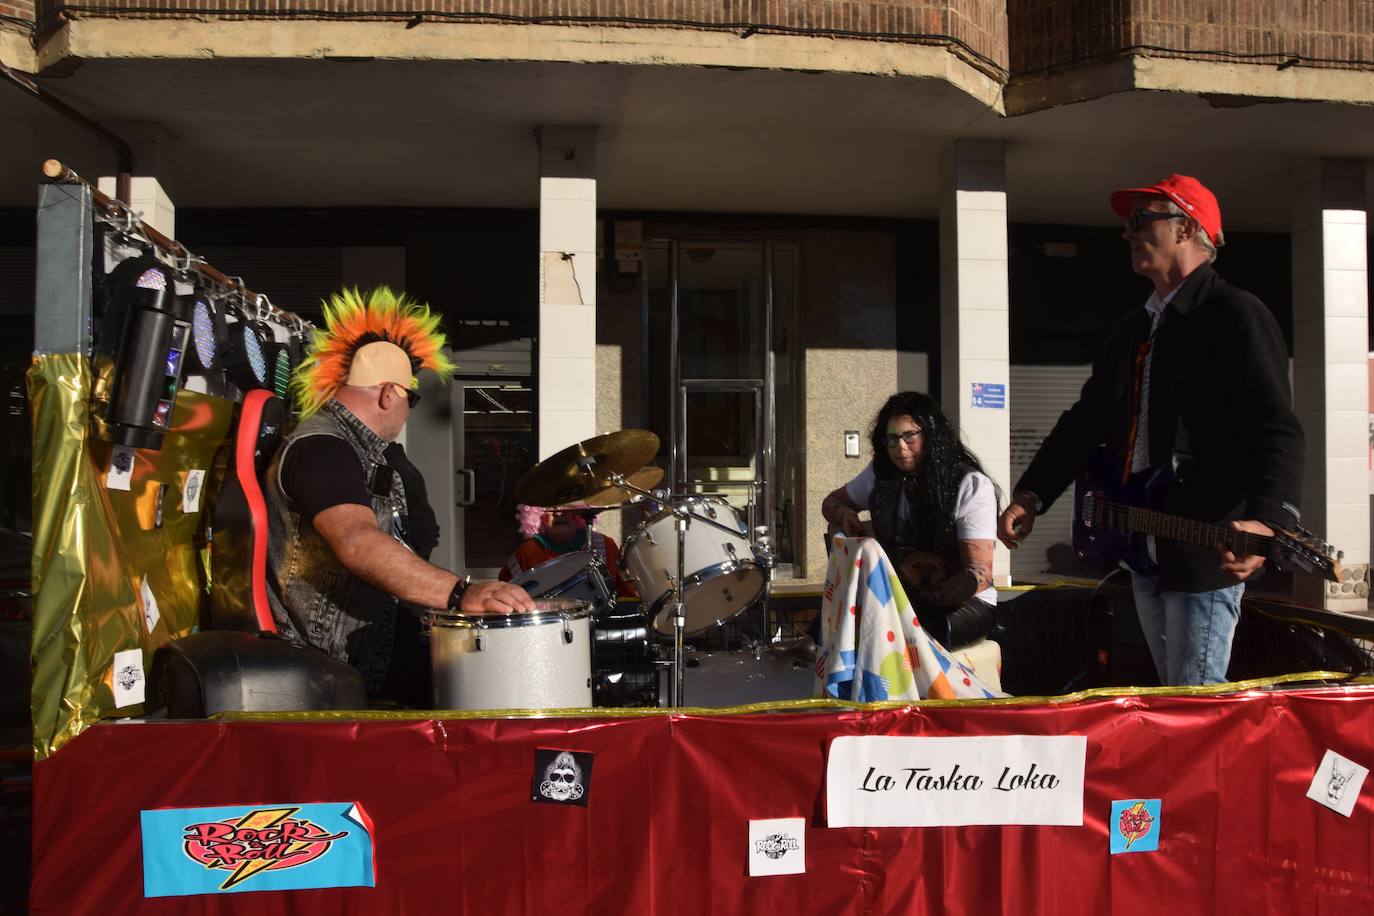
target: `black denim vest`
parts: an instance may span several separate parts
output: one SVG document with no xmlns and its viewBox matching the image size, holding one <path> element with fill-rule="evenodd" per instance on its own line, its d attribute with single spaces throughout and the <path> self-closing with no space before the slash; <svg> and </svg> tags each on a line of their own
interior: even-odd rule
<svg viewBox="0 0 1374 916">
<path fill-rule="evenodd" d="M 913 511 L 904 519 L 899 519 L 898 515 L 905 479 L 900 477 L 877 479 L 869 499 L 869 507 L 875 537 L 894 563 L 902 552 L 918 549 L 938 553 L 951 569 L 958 567 L 960 557 L 957 541 L 938 549 L 926 544 L 919 527 L 921 520 L 916 518 Z"/>
<path fill-rule="evenodd" d="M 297 645 L 312 645 L 360 670 L 371 695 L 383 686 L 394 642 L 397 600 L 352 575 L 340 564 L 328 544 L 309 523 L 303 524 L 298 506 L 282 491 L 280 470 L 284 456 L 295 443 L 311 436 L 326 435 L 348 442 L 358 455 L 366 481 L 372 482 L 379 466 L 391 472 L 384 453 L 390 443 L 378 436 L 338 401 L 332 399 L 315 415 L 301 423 L 284 442 L 268 469 L 265 493 L 269 524 L 268 569 L 268 599 L 281 634 Z M 380 494 L 373 491 L 371 501 L 379 529 L 390 536 L 396 532 L 397 518 L 406 514 L 405 492 L 399 474 L 390 473 L 390 489 Z M 331 468 L 317 468 L 313 473 L 330 474 Z"/>
</svg>

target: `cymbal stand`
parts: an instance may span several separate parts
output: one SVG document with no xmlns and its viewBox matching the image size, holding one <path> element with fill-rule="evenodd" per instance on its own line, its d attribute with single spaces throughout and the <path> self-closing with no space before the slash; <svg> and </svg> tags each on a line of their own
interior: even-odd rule
<svg viewBox="0 0 1374 916">
<path fill-rule="evenodd" d="M 666 508 L 674 515 L 678 544 L 676 577 L 672 579 L 672 600 L 669 606 L 674 630 L 672 668 L 669 705 L 676 708 L 685 705 L 685 604 L 684 597 L 685 561 L 687 530 L 694 517 L 683 505 L 683 501 L 671 496 Z M 629 482 L 624 475 L 613 473 L 607 477 L 613 485 L 651 500 L 657 501 L 653 493 L 642 489 Z M 707 519 L 698 520 L 729 530 Z"/>
<path fill-rule="evenodd" d="M 674 634 L 673 679 L 670 694 L 670 706 L 676 708 L 685 706 L 685 610 L 684 593 L 686 537 L 692 514 L 673 504 L 671 508 L 674 515 L 678 541 L 677 576 L 674 581 L 672 611 Z"/>
</svg>

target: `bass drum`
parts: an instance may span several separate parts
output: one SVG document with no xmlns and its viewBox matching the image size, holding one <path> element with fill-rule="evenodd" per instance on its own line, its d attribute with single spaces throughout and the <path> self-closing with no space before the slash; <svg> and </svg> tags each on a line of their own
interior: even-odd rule
<svg viewBox="0 0 1374 916">
<path fill-rule="evenodd" d="M 597 616 L 612 611 L 615 605 L 615 596 L 601 565 L 590 552 L 578 551 L 554 558 L 513 578 L 512 583 L 525 589 L 532 598 L 563 598 L 586 602 Z"/>
<path fill-rule="evenodd" d="M 547 709 L 586 708 L 592 705 L 590 610 L 585 602 L 562 599 L 536 599 L 534 611 L 507 615 L 464 615 L 436 612 L 430 614 L 434 698 L 437 709 Z"/>
<path fill-rule="evenodd" d="M 687 634 L 697 634 L 726 621 L 748 608 L 761 597 L 767 584 L 767 575 L 757 562 L 743 517 L 732 506 L 719 497 L 696 497 L 681 504 L 692 517 L 686 531 L 684 598 Z M 644 521 L 627 539 L 621 560 L 623 571 L 636 585 L 646 608 L 653 614 L 653 627 L 662 636 L 672 636 L 674 629 L 669 601 L 678 569 L 678 541 L 675 516 L 668 508 Z"/>
<path fill-rule="evenodd" d="M 790 700 L 809 699 L 819 695 L 819 682 L 815 673 L 813 661 L 788 655 L 779 656 L 771 653 L 742 649 L 733 651 L 689 654 L 686 660 L 683 689 L 686 706 L 718 708 Z M 672 669 L 665 669 L 662 674 L 661 695 L 666 706 Z"/>
<path fill-rule="evenodd" d="M 593 702 L 596 707 L 657 707 L 659 702 L 659 666 L 656 662 L 656 648 L 647 619 L 636 602 L 625 602 L 610 612 L 597 615 L 593 622 Z"/>
</svg>

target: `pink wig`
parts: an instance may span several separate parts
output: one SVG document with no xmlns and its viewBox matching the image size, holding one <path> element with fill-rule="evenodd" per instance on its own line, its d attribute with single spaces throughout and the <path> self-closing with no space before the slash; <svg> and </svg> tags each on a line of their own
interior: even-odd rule
<svg viewBox="0 0 1374 916">
<path fill-rule="evenodd" d="M 541 507 L 518 504 L 515 513 L 517 524 L 522 537 L 527 538 L 533 537 L 540 529 L 543 511 Z"/>
</svg>

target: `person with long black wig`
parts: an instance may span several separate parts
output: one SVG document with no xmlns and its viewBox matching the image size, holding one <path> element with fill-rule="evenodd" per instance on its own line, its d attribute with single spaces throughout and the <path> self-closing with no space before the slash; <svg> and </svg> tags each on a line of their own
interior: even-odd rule
<svg viewBox="0 0 1374 916">
<path fill-rule="evenodd" d="M 992 563 L 1001 493 L 934 399 L 923 393 L 908 391 L 891 396 L 876 416 L 870 432 L 873 459 L 857 477 L 824 498 L 821 513 L 831 526 L 853 537 L 869 533 L 858 513 L 868 509 L 872 519 L 872 534 L 888 554 L 925 631 L 952 651 L 979 641 L 992 629 L 997 595 L 992 583 Z"/>
</svg>

